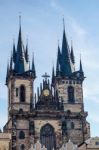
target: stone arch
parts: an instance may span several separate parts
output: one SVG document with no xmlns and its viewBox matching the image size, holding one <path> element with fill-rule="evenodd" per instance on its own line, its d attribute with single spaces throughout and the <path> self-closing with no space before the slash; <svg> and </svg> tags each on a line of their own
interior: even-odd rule
<svg viewBox="0 0 99 150">
<path fill-rule="evenodd" d="M 52 150 L 54 148 L 55 150 L 56 146 L 56 141 L 55 132 L 53 126 L 51 126 L 51 125 L 47 123 L 48 124 L 46 124 L 41 128 L 40 133 L 40 139 L 42 146 L 44 145 L 47 149 L 48 150 Z"/>
</svg>

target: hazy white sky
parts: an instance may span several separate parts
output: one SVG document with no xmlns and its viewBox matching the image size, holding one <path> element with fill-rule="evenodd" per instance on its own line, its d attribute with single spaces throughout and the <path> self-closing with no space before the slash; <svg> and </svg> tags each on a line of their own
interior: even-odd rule
<svg viewBox="0 0 99 150">
<path fill-rule="evenodd" d="M 79 65 L 79 58 L 81 53 L 83 66 L 86 78 L 84 84 L 84 98 L 85 110 L 88 111 L 89 115 L 87 120 L 91 123 L 91 136 L 99 136 L 99 115 L 98 117 L 99 111 L 99 78 L 98 80 L 99 74 L 99 38 L 99 0 L 60 0 L 20 0 L 0 0 L 0 128 L 3 127 L 7 120 L 7 89 L 5 85 L 6 68 L 8 59 L 9 59 L 12 48 L 13 39 L 14 37 L 17 45 L 17 41 L 19 24 L 18 16 L 21 11 L 22 21 L 22 30 L 24 43 L 26 44 L 27 36 L 29 43 L 29 48 L 30 60 L 34 51 L 35 57 L 35 62 L 37 74 L 37 78 L 34 84 L 38 85 L 41 81 L 41 76 L 45 71 L 51 74 L 52 64 L 56 62 L 56 58 L 58 39 L 61 47 L 63 27 L 62 20 L 64 14 L 66 28 L 66 32 L 69 44 L 71 43 L 71 38 L 73 41 L 73 45 L 75 54 L 76 64 L 77 69 Z"/>
</svg>

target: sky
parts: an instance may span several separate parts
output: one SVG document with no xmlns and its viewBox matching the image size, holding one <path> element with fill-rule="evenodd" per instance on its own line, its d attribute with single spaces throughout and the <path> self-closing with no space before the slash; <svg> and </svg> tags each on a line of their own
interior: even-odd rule
<svg viewBox="0 0 99 150">
<path fill-rule="evenodd" d="M 5 84 L 5 80 L 6 74 L 7 63 L 10 57 L 11 52 L 12 48 L 13 40 L 14 38 L 17 45 L 18 32 L 19 28 L 19 14 L 21 13 L 22 32 L 24 44 L 26 44 L 28 38 L 29 51 L 30 61 L 34 52 L 37 77 L 36 81 L 33 84 L 38 85 L 42 80 L 41 76 L 46 72 L 51 76 L 52 65 L 56 63 L 56 58 L 58 42 L 61 48 L 63 29 L 63 24 L 62 20 L 64 15 L 66 33 L 69 45 L 71 44 L 71 39 L 73 42 L 73 46 L 75 55 L 76 65 L 77 70 L 79 67 L 80 54 L 82 59 L 83 68 L 86 78 L 83 85 L 83 90 L 85 111 L 88 111 L 88 115 L 87 119 L 89 123 L 90 121 L 91 136 L 99 136 L 99 63 L 99 4 L 99 0 L 20 0 L 0 0 L 0 128 L 2 129 L 6 122 L 8 117 L 7 110 L 8 105 L 7 94 L 7 88 Z"/>
</svg>

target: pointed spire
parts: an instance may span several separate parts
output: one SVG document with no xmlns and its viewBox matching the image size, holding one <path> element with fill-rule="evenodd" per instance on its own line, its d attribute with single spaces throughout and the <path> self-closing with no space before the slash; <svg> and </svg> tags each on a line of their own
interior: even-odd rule
<svg viewBox="0 0 99 150">
<path fill-rule="evenodd" d="M 61 55 L 59 43 L 58 44 L 58 51 L 57 58 L 60 64 L 61 64 Z"/>
<path fill-rule="evenodd" d="M 57 57 L 56 70 L 56 76 L 59 76 L 60 74 L 60 70 L 61 58 L 61 54 L 59 45 L 58 43 L 58 48 Z"/>
<path fill-rule="evenodd" d="M 7 68 L 6 79 L 6 84 L 9 76 L 9 60 L 7 64 Z"/>
<path fill-rule="evenodd" d="M 12 69 L 13 65 L 12 67 L 13 63 L 13 59 L 12 52 L 11 53 L 10 64 L 10 71 L 12 71 L 13 67 Z"/>
<path fill-rule="evenodd" d="M 81 55 L 80 57 L 80 69 L 79 69 L 82 74 L 83 72 L 82 64 L 81 59 Z"/>
<path fill-rule="evenodd" d="M 54 66 L 53 64 L 52 73 L 52 86 L 54 83 L 55 75 Z"/>
<path fill-rule="evenodd" d="M 22 38 L 21 25 L 21 16 L 19 16 L 19 33 L 18 38 L 17 51 L 19 54 L 20 60 L 22 60 L 24 56 L 23 55 L 23 45 Z"/>
<path fill-rule="evenodd" d="M 35 78 L 36 76 L 36 74 L 34 61 L 34 55 L 33 53 L 32 65 L 32 71 L 34 75 Z"/>
<path fill-rule="evenodd" d="M 75 61 L 73 49 L 73 44 L 71 39 L 71 51 L 70 56 L 71 54 L 71 60 L 74 65 Z"/>
<path fill-rule="evenodd" d="M 70 52 L 69 47 L 66 36 L 65 32 L 65 28 L 64 17 L 63 20 L 63 35 L 62 48 L 62 65 L 61 63 L 62 74 L 63 76 L 70 75 L 72 71 L 71 72 L 72 68 L 71 70 L 70 57 Z"/>
<path fill-rule="evenodd" d="M 28 49 L 28 39 L 27 42 L 26 47 L 25 58 L 26 58 L 26 62 L 29 62 L 29 58 Z"/>
<path fill-rule="evenodd" d="M 27 42 L 26 49 L 27 50 L 25 50 L 22 39 L 21 24 L 21 16 L 19 16 L 19 33 L 18 37 L 17 50 L 15 50 L 15 45 L 13 48 L 13 55 L 14 65 L 14 69 L 16 73 L 22 74 L 28 71 L 29 71 L 29 63 L 28 48 L 28 44 Z"/>
<path fill-rule="evenodd" d="M 16 52 L 15 45 L 15 41 L 13 39 L 13 60 L 15 64 L 16 58 Z"/>
<path fill-rule="evenodd" d="M 67 57 L 69 57 L 68 53 L 69 49 L 69 47 L 66 36 L 65 29 L 65 22 L 63 17 L 63 35 L 62 48 L 62 53 L 66 53 L 67 55 Z"/>
</svg>

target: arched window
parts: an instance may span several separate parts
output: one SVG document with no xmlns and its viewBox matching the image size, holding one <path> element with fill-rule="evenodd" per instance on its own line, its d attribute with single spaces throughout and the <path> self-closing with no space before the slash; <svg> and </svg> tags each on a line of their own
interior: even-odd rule
<svg viewBox="0 0 99 150">
<path fill-rule="evenodd" d="M 19 139 L 24 139 L 25 137 L 25 133 L 22 131 L 20 131 L 19 134 Z"/>
<path fill-rule="evenodd" d="M 71 86 L 69 86 L 68 89 L 68 100 L 70 103 L 74 103 L 74 88 Z"/>
<path fill-rule="evenodd" d="M 25 150 L 25 147 L 23 143 L 20 147 L 20 150 Z"/>
<path fill-rule="evenodd" d="M 22 85 L 20 87 L 20 102 L 25 102 L 25 87 L 26 86 Z"/>
</svg>

